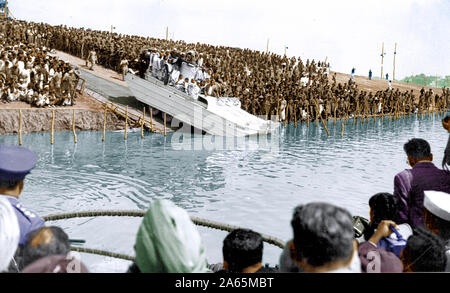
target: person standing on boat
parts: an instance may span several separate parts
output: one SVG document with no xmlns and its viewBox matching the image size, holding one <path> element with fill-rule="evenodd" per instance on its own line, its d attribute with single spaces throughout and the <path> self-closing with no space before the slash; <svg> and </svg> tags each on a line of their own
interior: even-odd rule
<svg viewBox="0 0 450 293">
<path fill-rule="evenodd" d="M 24 179 L 31 171 L 35 166 L 37 162 L 37 158 L 36 154 L 27 148 L 16 146 L 0 146 L 0 196 L 6 197 L 14 209 L 15 212 L 18 219 L 20 230 L 20 236 L 19 245 L 25 245 L 29 232 L 44 226 L 44 222 L 37 214 L 26 208 L 23 205 L 19 200 L 19 197 L 23 190 L 24 186 Z"/>
<path fill-rule="evenodd" d="M 187 91 L 188 95 L 195 99 L 198 99 L 198 96 L 200 92 L 200 89 L 196 82 L 194 78 L 192 78 L 191 81 L 188 86 Z"/>
<path fill-rule="evenodd" d="M 129 63 L 127 59 L 124 58 L 121 62 L 119 66 L 120 66 L 120 69 L 122 77 L 122 81 L 125 81 L 125 75 L 126 75 L 128 71 L 128 67 Z"/>
<path fill-rule="evenodd" d="M 89 69 L 92 70 L 93 70 L 94 66 L 95 65 L 97 61 L 97 57 L 96 52 L 95 50 L 91 50 L 89 53 L 88 57 L 86 61 L 86 65 L 87 67 L 89 62 L 90 64 Z"/>
</svg>

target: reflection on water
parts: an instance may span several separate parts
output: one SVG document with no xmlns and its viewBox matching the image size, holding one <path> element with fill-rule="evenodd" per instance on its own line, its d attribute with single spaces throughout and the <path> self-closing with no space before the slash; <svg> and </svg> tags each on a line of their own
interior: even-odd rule
<svg viewBox="0 0 450 293">
<path fill-rule="evenodd" d="M 228 149 L 201 151 L 179 149 L 171 144 L 172 133 L 166 137 L 159 134 L 147 134 L 144 139 L 140 139 L 140 132 L 130 133 L 126 142 L 121 132 L 108 132 L 104 144 L 101 140 L 101 132 L 78 132 L 78 143 L 74 145 L 72 133 L 67 132 L 55 134 L 55 145 L 50 145 L 50 134 L 23 134 L 23 145 L 34 150 L 39 156 L 38 165 L 27 178 L 22 200 L 27 206 L 42 215 L 81 210 L 113 210 L 146 209 L 150 201 L 159 198 L 170 199 L 196 216 L 252 229 L 287 240 L 291 237 L 290 219 L 295 205 L 315 201 L 325 201 L 345 207 L 354 215 L 368 216 L 368 197 L 380 191 L 392 192 L 394 175 L 407 167 L 402 146 L 411 137 L 425 138 L 430 144 L 435 157 L 435 163 L 440 166 L 447 137 L 438 117 L 421 120 L 411 119 L 391 121 L 386 120 L 353 125 L 352 120 L 348 121 L 342 138 L 340 121 L 334 127 L 331 120 L 328 125 L 330 138 L 323 129 L 311 123 L 309 128 L 304 124 L 296 128 L 292 125 L 281 129 L 279 136 L 271 137 L 280 144 L 269 150 L 253 140 L 241 141 L 236 149 Z M 54 223 L 66 229 L 71 237 L 87 239 L 86 247 L 105 249 L 133 255 L 134 238 L 140 221 L 135 219 L 100 218 L 75 220 Z M 207 249 L 210 262 L 220 262 L 222 241 L 226 233 L 201 229 Z M 277 263 L 280 250 L 266 245 L 264 262 Z M 0 144 L 17 144 L 17 135 L 1 135 Z M 192 143 L 197 139 L 201 143 L 202 137 L 196 136 Z"/>
</svg>

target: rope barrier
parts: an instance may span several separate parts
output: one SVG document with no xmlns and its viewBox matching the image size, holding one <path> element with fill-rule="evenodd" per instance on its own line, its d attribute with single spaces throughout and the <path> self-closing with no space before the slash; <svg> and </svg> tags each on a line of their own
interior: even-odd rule
<svg viewBox="0 0 450 293">
<path fill-rule="evenodd" d="M 77 218 L 96 217 L 144 217 L 147 211 L 130 210 L 128 211 L 115 211 L 104 210 L 100 211 L 88 211 L 68 213 L 50 215 L 42 217 L 44 221 L 54 221 Z M 192 222 L 198 226 L 205 227 L 230 232 L 236 229 L 240 229 L 241 227 L 222 223 L 191 216 Z M 101 250 L 86 248 L 75 247 L 71 246 L 71 250 L 84 253 L 95 254 L 115 258 L 133 261 L 134 257 L 122 254 L 115 253 Z M 264 242 L 271 244 L 284 250 L 285 242 L 275 237 L 274 237 L 260 233 Z"/>
</svg>

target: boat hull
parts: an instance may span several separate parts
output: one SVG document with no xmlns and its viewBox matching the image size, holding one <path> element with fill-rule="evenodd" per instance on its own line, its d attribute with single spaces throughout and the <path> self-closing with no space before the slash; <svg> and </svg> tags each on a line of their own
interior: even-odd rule
<svg viewBox="0 0 450 293">
<path fill-rule="evenodd" d="M 192 126 L 205 132 L 212 135 L 223 136 L 245 136 L 271 133 L 280 125 L 277 122 L 267 121 L 250 114 L 241 109 L 232 105 L 219 105 L 217 98 L 202 96 L 197 100 L 178 90 L 170 86 L 166 86 L 156 78 L 150 77 L 143 79 L 130 73 L 126 75 L 125 79 L 131 91 L 138 100 L 173 117 L 172 122 L 172 127 L 179 127 L 179 122 L 183 122 L 183 127 Z"/>
</svg>

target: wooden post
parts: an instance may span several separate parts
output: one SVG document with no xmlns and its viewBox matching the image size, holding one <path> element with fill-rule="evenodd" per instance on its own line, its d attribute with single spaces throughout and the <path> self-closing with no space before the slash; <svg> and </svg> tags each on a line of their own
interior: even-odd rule
<svg viewBox="0 0 450 293">
<path fill-rule="evenodd" d="M 289 112 L 289 102 L 288 102 L 285 109 L 285 113 L 284 126 L 286 129 L 287 125 Z"/>
<path fill-rule="evenodd" d="M 322 119 L 322 115 L 320 115 L 320 120 L 321 118 L 322 123 L 327 134 L 327 136 L 330 136 L 329 132 L 327 128 L 327 126 L 323 118 Z"/>
<path fill-rule="evenodd" d="M 144 138 L 144 131 L 145 115 L 145 109 L 146 109 L 144 105 L 143 112 L 141 127 L 141 138 Z"/>
<path fill-rule="evenodd" d="M 19 146 L 23 145 L 22 144 L 22 112 L 20 108 L 19 110 Z"/>
<path fill-rule="evenodd" d="M 107 105 L 105 105 L 104 116 L 103 129 L 102 142 L 106 141 L 105 140 L 106 130 L 106 126 L 107 110 Z"/>
<path fill-rule="evenodd" d="M 168 41 L 168 25 L 166 28 L 166 41 Z"/>
<path fill-rule="evenodd" d="M 336 125 L 337 121 L 337 107 L 335 104 L 334 115 L 334 125 Z"/>
<path fill-rule="evenodd" d="M 343 137 L 344 133 L 345 125 L 345 121 L 342 121 L 341 126 L 342 126 L 341 137 Z"/>
<path fill-rule="evenodd" d="M 309 105 L 307 108 L 307 127 L 309 127 L 310 122 L 309 109 Z"/>
<path fill-rule="evenodd" d="M 294 112 L 294 116 L 295 128 L 297 128 L 297 116 L 296 118 L 297 109 L 295 109 Z"/>
<path fill-rule="evenodd" d="M 266 53 L 267 55 L 269 51 L 269 37 L 267 40 Z"/>
<path fill-rule="evenodd" d="M 73 120 L 72 127 L 74 138 L 74 143 L 77 143 L 77 137 L 75 129 L 75 109 L 73 109 Z"/>
<path fill-rule="evenodd" d="M 164 136 L 166 136 L 166 112 L 164 112 Z"/>
<path fill-rule="evenodd" d="M 54 142 L 54 131 L 55 115 L 55 109 L 52 109 L 52 114 L 51 129 L 51 143 L 53 146 Z"/>
<path fill-rule="evenodd" d="M 153 116 L 152 111 L 153 113 L 151 106 L 150 108 L 150 124 L 152 132 L 153 130 Z"/>
<path fill-rule="evenodd" d="M 127 140 L 127 132 L 128 116 L 128 104 L 126 108 L 125 121 L 125 129 L 124 136 L 124 140 Z"/>
</svg>

